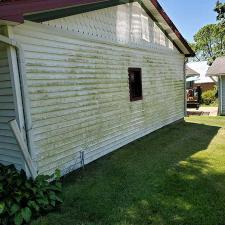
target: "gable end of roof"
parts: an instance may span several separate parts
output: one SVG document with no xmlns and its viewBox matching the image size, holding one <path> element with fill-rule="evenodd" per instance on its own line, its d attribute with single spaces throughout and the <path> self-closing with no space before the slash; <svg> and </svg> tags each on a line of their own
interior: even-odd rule
<svg viewBox="0 0 225 225">
<path fill-rule="evenodd" d="M 16 1 L 7 1 L 0 4 L 0 25 L 2 20 L 3 21 L 8 24 L 23 23 L 24 19 L 36 22 L 41 22 L 55 19 L 95 10 L 114 6 L 128 3 L 136 1 L 134 0 L 107 0 L 109 1 L 101 0 L 63 0 L 65 1 L 57 0 L 18 0 Z M 157 24 L 178 50 L 187 57 L 193 57 L 195 54 L 187 42 L 183 37 L 174 24 L 170 19 L 157 0 L 138 0 L 146 12 Z M 167 30 L 171 31 L 168 34 Z M 151 10 L 155 12 L 153 14 Z"/>
</svg>

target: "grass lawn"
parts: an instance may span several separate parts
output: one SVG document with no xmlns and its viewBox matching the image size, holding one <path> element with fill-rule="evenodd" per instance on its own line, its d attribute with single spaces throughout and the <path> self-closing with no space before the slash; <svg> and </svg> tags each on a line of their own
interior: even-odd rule
<svg viewBox="0 0 225 225">
<path fill-rule="evenodd" d="M 216 100 L 216 101 L 208 105 L 204 104 L 199 105 L 202 107 L 218 107 L 219 103 L 218 105 L 218 100 Z"/>
<path fill-rule="evenodd" d="M 160 225 L 225 225 L 225 117 L 189 117 L 183 122 L 165 127 L 141 139 L 136 141 L 89 165 L 83 170 L 75 172 L 67 176 L 64 180 L 64 191 L 65 199 L 64 203 L 59 211 L 47 215 L 32 223 L 32 225 L 145 225 L 149 224 Z"/>
</svg>

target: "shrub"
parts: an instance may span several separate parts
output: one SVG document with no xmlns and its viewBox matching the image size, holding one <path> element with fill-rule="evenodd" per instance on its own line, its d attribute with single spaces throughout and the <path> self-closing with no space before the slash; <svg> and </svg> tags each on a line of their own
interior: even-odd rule
<svg viewBox="0 0 225 225">
<path fill-rule="evenodd" d="M 60 179 L 60 173 L 57 169 L 55 173 L 51 176 L 41 175 L 37 176 L 35 180 L 29 179 L 26 176 L 25 172 L 22 169 L 19 173 L 15 168 L 14 165 L 4 166 L 0 164 L 0 225 L 17 225 L 28 224 L 32 218 L 36 218 L 42 214 L 54 209 L 55 207 L 59 206 L 62 201 L 61 194 L 62 196 L 62 185 Z M 50 183 L 49 180 L 54 180 Z"/>
<path fill-rule="evenodd" d="M 207 105 L 209 105 L 216 101 L 216 96 L 217 90 L 209 90 L 202 93 L 202 102 Z"/>
</svg>

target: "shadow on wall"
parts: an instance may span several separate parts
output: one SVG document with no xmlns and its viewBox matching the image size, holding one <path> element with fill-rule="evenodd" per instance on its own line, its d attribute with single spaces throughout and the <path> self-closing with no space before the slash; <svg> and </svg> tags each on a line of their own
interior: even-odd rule
<svg viewBox="0 0 225 225">
<path fill-rule="evenodd" d="M 97 224 L 118 225 L 155 224 L 160 225 L 177 224 L 181 225 L 196 224 L 201 225 L 218 224 L 224 224 L 225 197 L 220 192 L 220 186 L 225 179 L 225 174 L 219 174 L 214 171 L 210 164 L 210 160 L 204 152 L 220 128 L 219 127 L 190 123 L 182 122 L 161 129 L 124 147 L 117 151 L 87 166 L 84 171 L 76 172 L 71 174 L 65 178 L 65 202 L 59 217 L 54 214 L 47 218 L 53 223 L 56 217 L 56 224 L 63 224 L 63 221 L 74 222 L 74 217 L 78 224 L 92 225 Z M 205 157 L 196 156 L 199 151 Z"/>
</svg>

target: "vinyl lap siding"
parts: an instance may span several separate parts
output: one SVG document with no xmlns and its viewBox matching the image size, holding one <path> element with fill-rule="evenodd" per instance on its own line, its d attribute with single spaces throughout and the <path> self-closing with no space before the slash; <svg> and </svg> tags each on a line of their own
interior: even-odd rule
<svg viewBox="0 0 225 225">
<path fill-rule="evenodd" d="M 221 78 L 222 86 L 221 84 L 222 88 L 222 104 L 221 102 L 222 106 L 222 113 L 220 114 L 225 115 L 225 78 L 223 75 Z"/>
<path fill-rule="evenodd" d="M 19 148 L 11 130 L 8 124 L 9 121 L 15 119 L 15 108 L 13 100 L 13 95 L 10 74 L 8 61 L 7 50 L 6 48 L 0 48 L 0 104 L 0 163 L 8 165 L 13 163 L 19 169 L 23 168 L 22 157 L 21 152 Z"/>
<path fill-rule="evenodd" d="M 131 44 L 133 47 L 138 46 L 149 48 L 149 42 L 156 45 L 152 48 L 157 48 L 157 49 L 166 47 L 173 51 L 178 52 L 178 50 L 174 47 L 172 43 L 158 26 L 148 15 L 138 2 L 135 2 L 93 11 L 79 14 L 62 18 L 44 22 L 42 23 L 61 29 L 68 30 L 80 35 L 84 35 L 91 38 L 96 38 L 99 40 L 107 40 L 110 42 L 125 44 Z"/>
<path fill-rule="evenodd" d="M 119 46 L 103 44 L 50 34 L 47 29 L 36 28 L 30 25 L 22 25 L 15 29 L 15 38 L 23 45 L 26 68 L 26 72 L 31 109 L 33 142 L 36 154 L 35 158 L 40 173 L 52 173 L 56 168 L 60 168 L 65 173 L 81 166 L 80 151 L 84 151 L 85 164 L 89 162 L 167 124 L 182 118 L 184 114 L 183 56 L 166 50 L 140 50 Z M 143 101 L 129 102 L 128 73 L 128 67 L 141 67 L 143 83 Z"/>
</svg>

